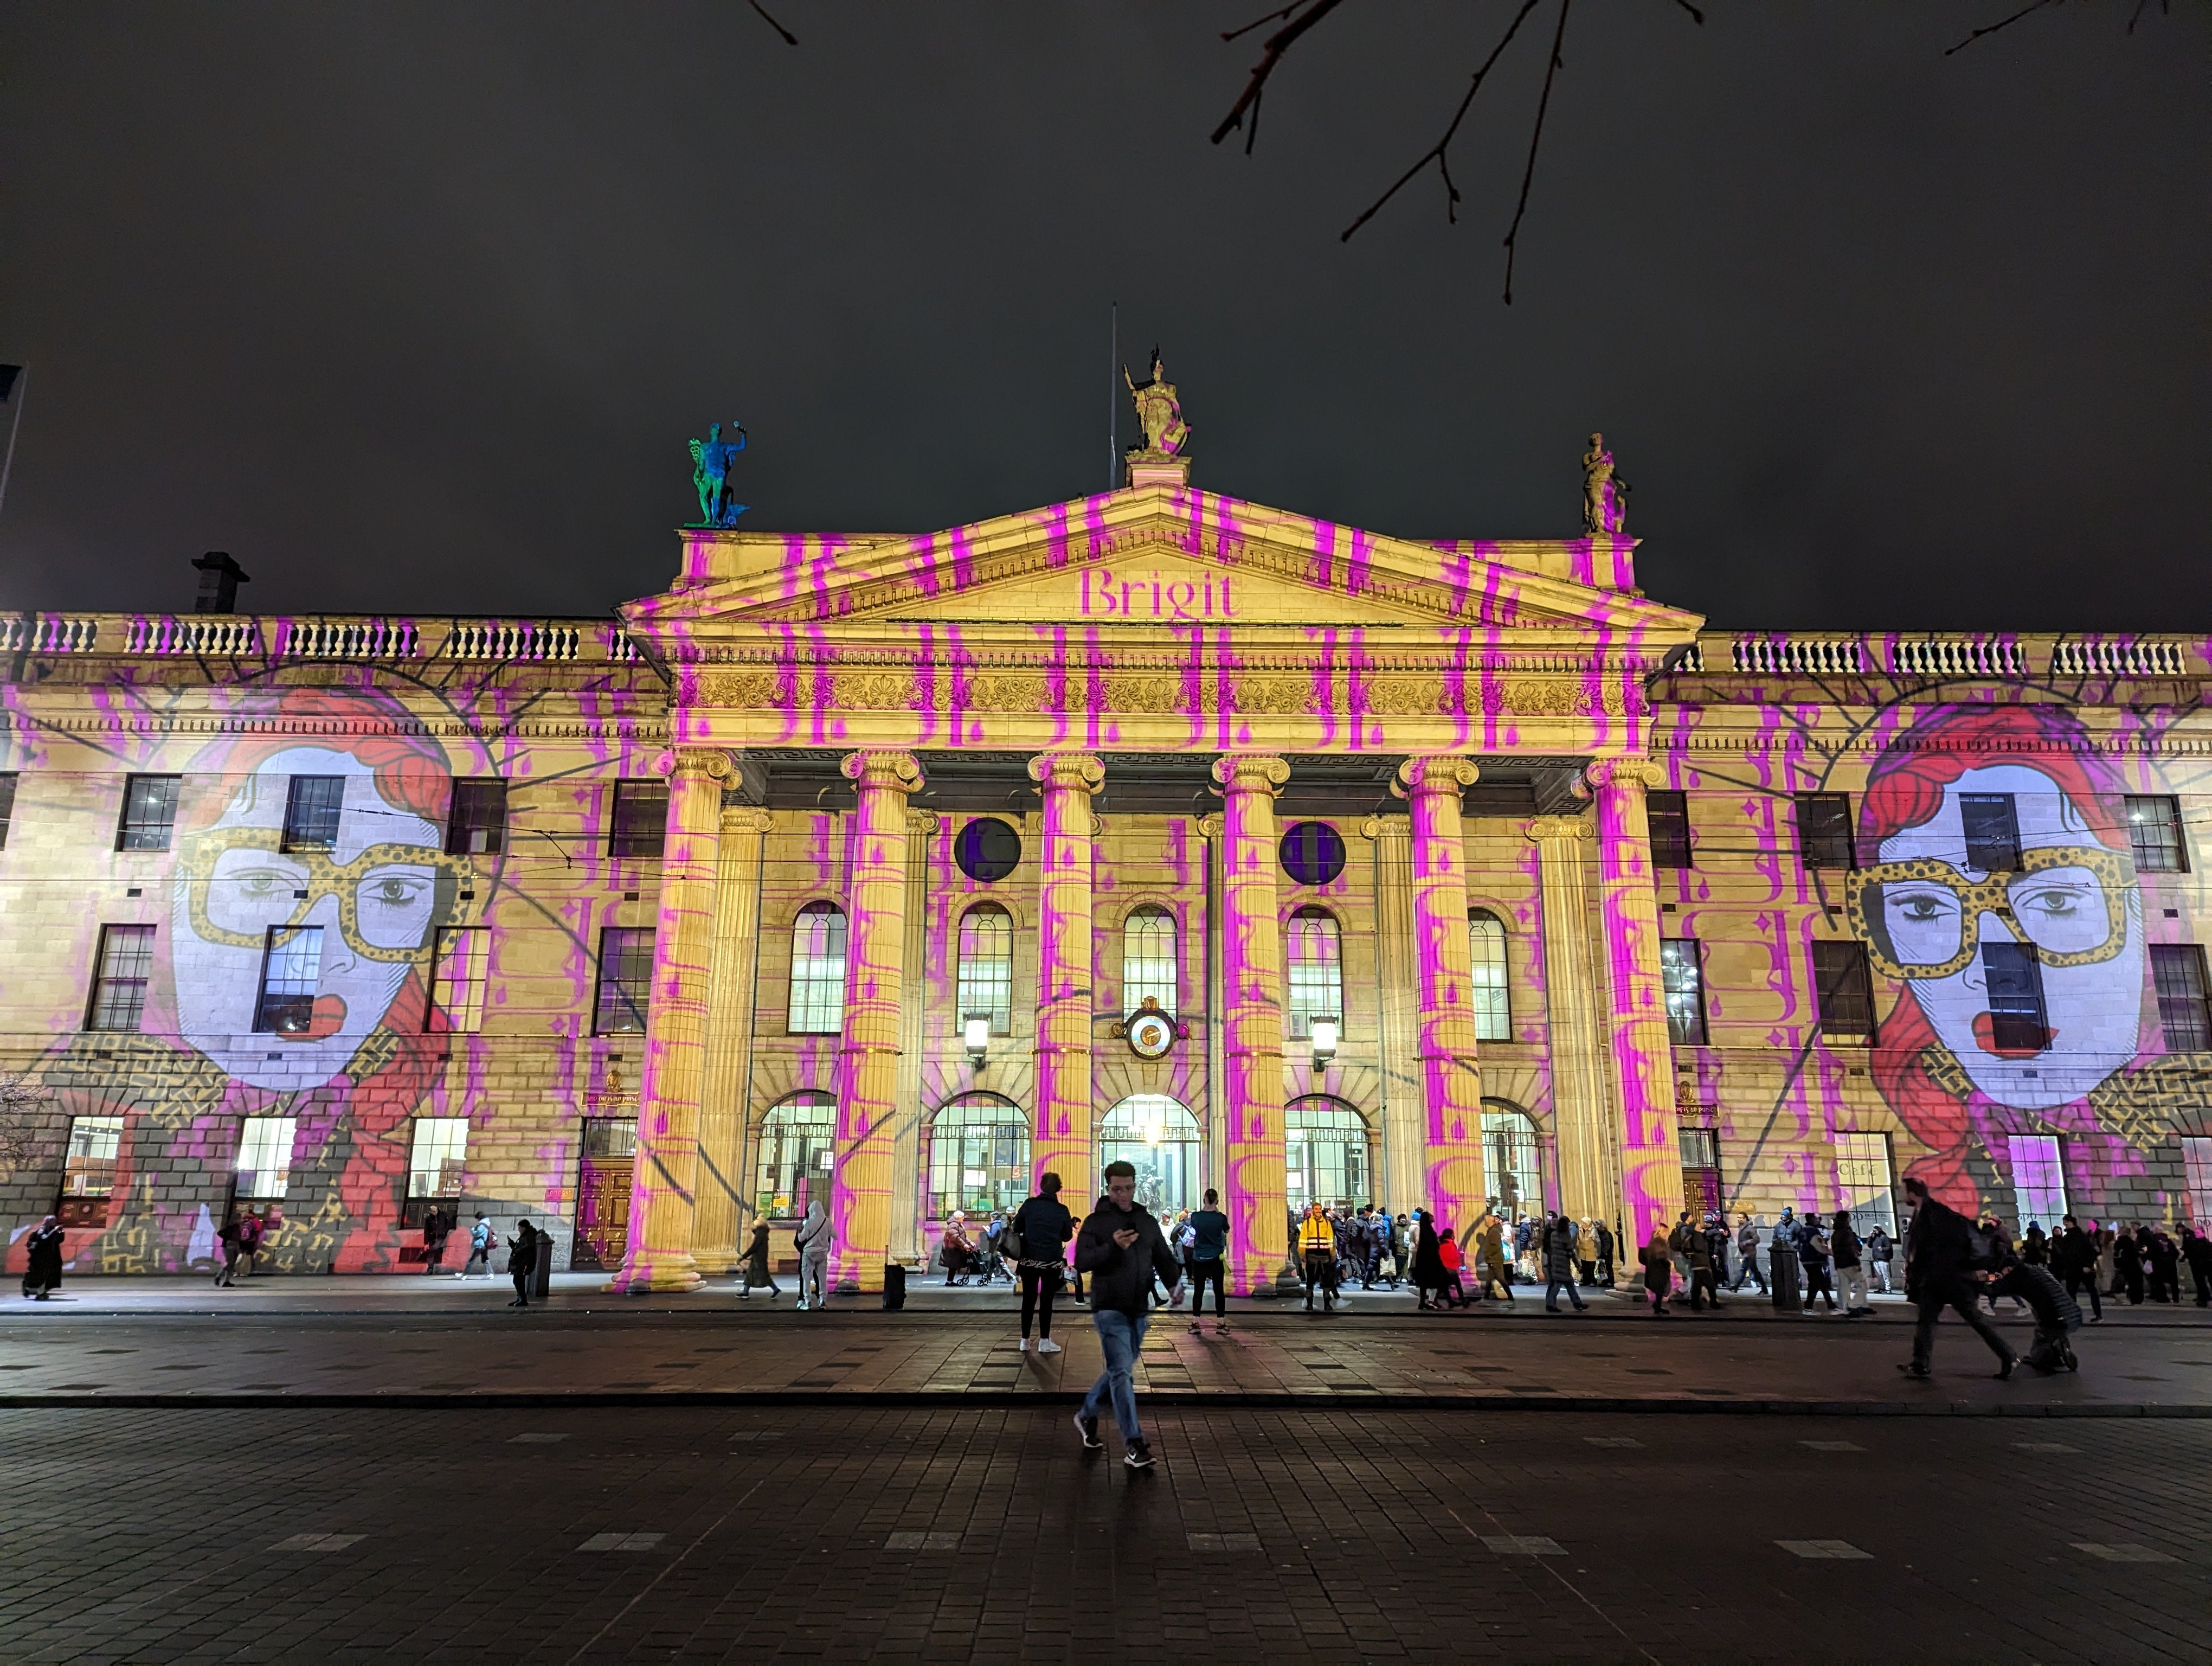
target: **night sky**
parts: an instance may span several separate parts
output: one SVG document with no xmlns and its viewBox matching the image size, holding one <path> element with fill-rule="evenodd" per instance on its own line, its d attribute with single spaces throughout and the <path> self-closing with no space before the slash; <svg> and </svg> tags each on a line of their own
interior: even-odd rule
<svg viewBox="0 0 2212 1666">
<path fill-rule="evenodd" d="M 1347 246 L 1337 234 L 1431 141 L 1512 9 L 1504 0 L 1348 4 L 1294 52 L 1271 84 L 1256 155 L 1208 143 L 1266 33 L 1218 40 L 1268 5 L 770 3 L 803 43 L 790 49 L 739 0 L 566 3 L 59 4 L 0 13 L 0 360 L 30 366 L 20 442 L 0 528 L 0 606 L 189 610 L 201 550 L 235 553 L 253 610 L 598 614 L 672 575 L 675 525 L 696 516 L 684 440 L 734 416 L 752 435 L 738 474 L 751 528 L 924 531 L 1069 497 L 1107 484 L 1110 301 L 1133 366 L 1158 341 L 1194 428 L 1194 481 L 1209 489 L 1420 538 L 1573 536 L 1585 435 L 1601 427 L 1630 482 L 1644 588 L 1729 627 L 2208 629 L 2206 318 L 2212 137 L 2207 9 L 2055 5 L 1952 58 L 1942 50 L 2014 0 L 1710 0 L 1703 28 L 1668 0 L 1584 0 L 1572 10 L 1509 309 L 1501 259 L 1555 11 L 1545 0 L 1486 84 L 1453 159 L 1466 201 L 1451 227 L 1433 176 L 1415 183 Z"/>
</svg>

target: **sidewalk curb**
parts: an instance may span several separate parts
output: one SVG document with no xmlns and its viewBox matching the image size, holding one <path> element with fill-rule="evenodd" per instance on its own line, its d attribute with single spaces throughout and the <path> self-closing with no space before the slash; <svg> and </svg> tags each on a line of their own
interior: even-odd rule
<svg viewBox="0 0 2212 1666">
<path fill-rule="evenodd" d="M 198 1393 L 143 1392 L 0 1395 L 0 1409 L 227 1409 L 246 1408 L 475 1410 L 860 1406 L 945 1408 L 1066 1407 L 1083 1401 L 1082 1390 L 988 1389 L 882 1389 L 577 1390 L 573 1392 Z M 1541 1412 L 1595 1414 L 1680 1414 L 2010 1418 L 2014 1419 L 2212 1419 L 2212 1404 L 2150 1402 L 2042 1403 L 1693 1397 L 1457 1395 L 1349 1391 L 1141 1389 L 1138 1400 L 1159 1409 L 1340 1408 L 1350 1403 L 1392 1411 Z"/>
</svg>

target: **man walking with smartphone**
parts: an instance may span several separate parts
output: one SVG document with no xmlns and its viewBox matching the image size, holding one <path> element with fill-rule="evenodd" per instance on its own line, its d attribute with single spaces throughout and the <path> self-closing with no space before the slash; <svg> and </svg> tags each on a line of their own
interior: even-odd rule
<svg viewBox="0 0 2212 1666">
<path fill-rule="evenodd" d="M 1075 1267 L 1091 1275 L 1091 1302 L 1092 1322 L 1101 1341 L 1106 1367 L 1091 1387 L 1075 1419 L 1086 1453 L 1103 1450 L 1097 1426 L 1101 1410 L 1109 1402 L 1126 1445 L 1124 1464 L 1133 1470 L 1148 1469 L 1156 1461 L 1141 1433 L 1131 1374 L 1147 1327 L 1155 1270 L 1174 1295 L 1183 1273 L 1153 1216 L 1135 1203 L 1136 1173 L 1129 1162 L 1115 1161 L 1105 1167 L 1106 1196 L 1083 1225 L 1076 1240 Z"/>
</svg>

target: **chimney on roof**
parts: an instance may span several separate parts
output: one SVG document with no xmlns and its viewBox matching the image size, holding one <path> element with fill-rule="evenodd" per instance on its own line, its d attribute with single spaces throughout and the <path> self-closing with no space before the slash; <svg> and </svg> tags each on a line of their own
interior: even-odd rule
<svg viewBox="0 0 2212 1666">
<path fill-rule="evenodd" d="M 202 574 L 194 611 L 199 614 L 228 614 L 234 612 L 238 585 L 250 581 L 250 578 L 227 551 L 208 551 L 191 563 Z"/>
</svg>

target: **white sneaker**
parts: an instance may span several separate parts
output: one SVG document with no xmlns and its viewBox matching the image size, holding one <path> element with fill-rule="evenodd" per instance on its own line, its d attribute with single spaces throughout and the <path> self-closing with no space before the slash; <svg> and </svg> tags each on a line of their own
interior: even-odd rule
<svg viewBox="0 0 2212 1666">
<path fill-rule="evenodd" d="M 1026 1353 L 1030 1350 L 1030 1340 L 1027 1336 L 1024 1336 L 1018 1340 L 1018 1350 Z"/>
<path fill-rule="evenodd" d="M 1060 1344 L 1048 1338 L 1040 1338 L 1035 1351 L 1040 1354 L 1049 1353 L 1057 1353 L 1063 1351 Z"/>
</svg>

